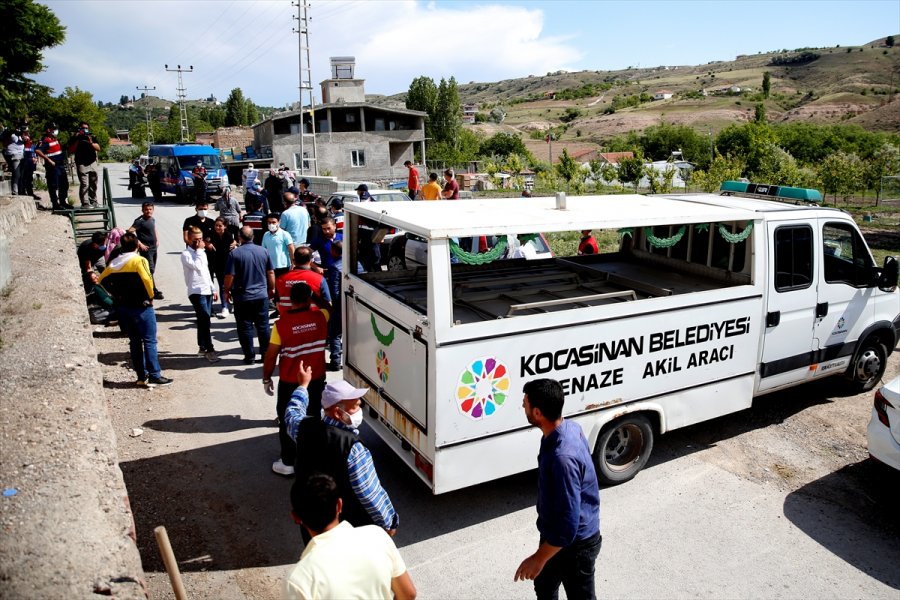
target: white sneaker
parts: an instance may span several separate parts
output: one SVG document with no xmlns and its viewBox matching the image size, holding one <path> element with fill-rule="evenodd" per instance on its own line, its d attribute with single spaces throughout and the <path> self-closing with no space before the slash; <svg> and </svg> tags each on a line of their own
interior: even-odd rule
<svg viewBox="0 0 900 600">
<path fill-rule="evenodd" d="M 225 312 L 216 312 L 218 313 L 214 313 L 214 316 L 219 319 L 225 319 L 226 317 L 224 313 Z"/>
<path fill-rule="evenodd" d="M 288 476 L 293 475 L 295 471 L 293 466 L 285 465 L 280 458 L 279 460 L 273 463 L 272 468 L 273 472 L 281 475 Z"/>
</svg>

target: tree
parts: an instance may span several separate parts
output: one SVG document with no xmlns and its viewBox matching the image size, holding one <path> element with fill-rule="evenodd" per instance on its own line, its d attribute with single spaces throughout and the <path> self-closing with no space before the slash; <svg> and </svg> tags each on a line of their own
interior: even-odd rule
<svg viewBox="0 0 900 600">
<path fill-rule="evenodd" d="M 623 184 L 632 183 L 636 192 L 644 171 L 644 160 L 642 155 L 637 151 L 634 157 L 621 159 L 619 162 L 618 175 L 617 177 Z"/>
<path fill-rule="evenodd" d="M 900 146 L 885 142 L 866 163 L 866 167 L 864 173 L 864 182 L 866 187 L 876 189 L 876 207 L 880 204 L 882 181 L 883 177 L 895 175 L 900 175 Z"/>
<path fill-rule="evenodd" d="M 762 124 L 767 122 L 766 115 L 766 109 L 764 103 L 757 103 L 754 108 L 754 122 L 757 123 Z"/>
<path fill-rule="evenodd" d="M 773 144 L 766 151 L 754 176 L 755 180 L 761 183 L 765 182 L 773 185 L 792 186 L 796 187 L 804 184 L 805 178 L 796 160 L 786 151 Z"/>
<path fill-rule="evenodd" d="M 504 166 L 505 170 L 512 176 L 514 187 L 518 188 L 522 186 L 523 182 L 521 176 L 521 172 L 525 169 L 526 164 L 522 157 L 518 154 L 512 153 L 507 156 Z"/>
<path fill-rule="evenodd" d="M 230 93 L 224 104 L 225 108 L 225 120 L 224 125 L 228 127 L 242 125 L 246 124 L 247 112 L 246 103 L 241 88 L 233 88 Z"/>
<path fill-rule="evenodd" d="M 763 98 L 768 99 L 770 94 L 771 86 L 771 79 L 770 72 L 766 71 L 763 73 L 762 88 Z"/>
<path fill-rule="evenodd" d="M 515 134 L 500 132 L 483 141 L 480 146 L 479 151 L 479 155 L 486 157 L 494 156 L 500 158 L 505 158 L 512 154 L 517 154 L 525 157 L 530 162 L 534 161 L 533 157 L 519 136 Z"/>
<path fill-rule="evenodd" d="M 715 157 L 712 161 L 707 171 L 695 170 L 691 176 L 691 182 L 696 185 L 705 192 L 713 192 L 718 190 L 724 181 L 732 180 L 736 180 L 740 178 L 745 169 L 745 165 L 744 161 L 729 154 L 724 156 L 717 153 Z"/>
<path fill-rule="evenodd" d="M 126 95 L 121 95 L 119 101 L 119 105 L 122 106 L 126 105 L 129 101 L 129 97 Z"/>
<path fill-rule="evenodd" d="M 893 47 L 895 43 L 895 39 L 893 35 L 889 35 L 888 37 L 887 35 L 885 42 L 888 47 Z"/>
<path fill-rule="evenodd" d="M 431 77 L 421 76 L 412 81 L 407 93 L 406 104 L 407 109 L 420 111 L 428 113 L 425 124 L 425 137 L 430 140 L 434 138 L 434 123 L 437 105 L 438 89 Z"/>
<path fill-rule="evenodd" d="M 250 98 L 247 98 L 245 105 L 245 116 L 243 124 L 248 126 L 256 123 L 260 120 L 259 116 L 259 112 L 257 107 Z"/>
<path fill-rule="evenodd" d="M 44 89 L 49 96 L 49 89 L 36 83 L 25 75 L 38 73 L 44 70 L 43 51 L 62 43 L 65 38 L 65 28 L 49 8 L 30 0 L 4 0 L 0 5 L 0 21 L 3 31 L 0 47 L 0 120 L 7 122 L 20 122 L 32 111 L 30 99 Z"/>
<path fill-rule="evenodd" d="M 98 108 L 91 94 L 78 88 L 66 87 L 63 93 L 55 98 L 49 97 L 35 113 L 46 115 L 46 120 L 56 123 L 60 132 L 59 136 L 65 143 L 69 133 L 75 131 L 81 122 L 87 122 L 102 152 L 107 148 L 109 141 L 109 135 L 105 125 L 106 121 L 106 115 L 103 110 Z"/>
<path fill-rule="evenodd" d="M 442 78 L 438 88 L 434 119 L 434 136 L 436 141 L 447 143 L 454 147 L 458 146 L 460 133 L 462 129 L 462 112 L 457 83 L 454 76 L 447 80 Z"/>
<path fill-rule="evenodd" d="M 825 193 L 832 193 L 836 205 L 838 194 L 845 200 L 862 185 L 863 173 L 862 163 L 854 153 L 836 152 L 829 156 L 819 163 L 818 172 Z"/>
<path fill-rule="evenodd" d="M 579 163 L 569 155 L 567 149 L 564 149 L 555 168 L 557 174 L 566 181 L 567 188 L 571 189 L 573 183 L 579 188 L 584 178 L 584 174 Z"/>
</svg>

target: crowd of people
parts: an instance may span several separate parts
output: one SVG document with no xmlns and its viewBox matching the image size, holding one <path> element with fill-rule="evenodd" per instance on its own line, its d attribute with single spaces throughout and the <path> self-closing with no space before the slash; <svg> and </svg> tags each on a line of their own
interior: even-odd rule
<svg viewBox="0 0 900 600">
<path fill-rule="evenodd" d="M 309 181 L 304 179 L 271 193 L 262 186 L 267 213 L 254 193 L 247 192 L 245 212 L 227 190 L 214 204 L 219 216 L 210 215 L 207 197 L 197 198 L 194 214 L 184 220 L 180 258 L 186 289 L 195 316 L 198 354 L 212 363 L 220 361 L 211 336 L 212 319 L 233 315 L 244 364 L 262 363 L 263 392 L 275 397 L 280 454 L 270 467 L 277 475 L 295 478 L 290 495 L 293 518 L 300 526 L 306 549 L 284 583 L 286 598 L 414 598 L 417 591 L 393 540 L 401 518 L 378 476 L 372 455 L 358 434 L 364 417 L 362 399 L 369 391 L 339 379 L 327 382 L 327 372 L 341 369 L 341 269 L 342 237 L 334 222 L 341 205 L 328 207 L 309 191 Z M 554 597 L 562 584 L 570 598 L 594 598 L 594 563 L 600 548 L 598 487 L 590 452 L 580 426 L 562 419 L 563 389 L 552 379 L 526 384 L 523 405 L 527 421 L 544 432 L 539 455 L 538 548 L 518 569 L 513 578 L 533 580 L 538 599 Z M 106 302 L 128 338 L 132 365 L 140 388 L 173 383 L 162 374 L 157 353 L 155 300 L 163 299 L 154 279 L 159 240 L 152 201 L 144 201 L 140 215 L 127 230 L 96 233 L 77 248 L 86 293 Z M 458 189 L 450 171 L 441 193 L 449 200 Z M 410 196 L 425 197 L 437 175 Z M 249 187 L 258 187 L 258 173 L 244 179 Z M 369 190 L 362 184 L 357 192 L 364 201 Z M 339 566 L 349 561 L 355 566 L 349 572 Z"/>
<path fill-rule="evenodd" d="M 43 136 L 36 142 L 30 136 L 28 123 L 24 122 L 14 128 L 2 128 L 2 151 L 10 173 L 11 191 L 12 195 L 31 195 L 36 201 L 41 199 L 34 191 L 34 173 L 42 162 L 45 168 L 45 179 L 53 211 L 70 210 L 71 204 L 68 195 L 69 182 L 68 157 L 72 155 L 79 184 L 80 208 L 98 207 L 97 193 L 100 145 L 93 136 L 88 123 L 82 121 L 65 144 L 61 142 L 57 125 L 51 122 L 46 125 Z"/>
</svg>

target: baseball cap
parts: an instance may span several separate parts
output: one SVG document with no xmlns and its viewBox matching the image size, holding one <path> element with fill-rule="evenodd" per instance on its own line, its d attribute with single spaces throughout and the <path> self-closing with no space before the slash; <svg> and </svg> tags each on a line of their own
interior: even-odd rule
<svg viewBox="0 0 900 600">
<path fill-rule="evenodd" d="M 328 383 L 325 387 L 322 395 L 321 404 L 324 409 L 329 408 L 344 400 L 352 400 L 360 398 L 366 394 L 368 390 L 367 388 L 355 388 L 347 382 L 343 380 L 339 380 L 334 382 Z"/>
<path fill-rule="evenodd" d="M 356 191 L 368 191 L 368 187 L 367 184 L 359 184 L 355 190 Z"/>
</svg>

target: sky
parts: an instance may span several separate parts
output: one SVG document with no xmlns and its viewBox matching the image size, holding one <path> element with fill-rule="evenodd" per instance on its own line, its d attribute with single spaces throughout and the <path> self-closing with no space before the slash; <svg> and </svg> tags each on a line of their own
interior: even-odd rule
<svg viewBox="0 0 900 600">
<path fill-rule="evenodd" d="M 667 65 L 694 65 L 779 49 L 860 45 L 885 36 L 900 34 L 900 0 L 794 1 L 790 0 L 528 1 L 307 0 L 312 84 L 319 104 L 319 83 L 330 76 L 330 56 L 355 56 L 357 78 L 365 79 L 365 93 L 390 95 L 405 92 L 414 78 L 424 75 L 438 81 L 454 75 L 458 83 L 491 82 L 557 71 L 606 70 Z M 235 87 L 260 106 L 282 107 L 299 99 L 299 36 L 295 33 L 297 9 L 289 0 L 43 0 L 67 28 L 64 44 L 45 51 L 45 70 L 34 78 L 59 93 L 67 86 L 90 91 L 96 100 L 117 102 L 123 94 L 140 96 L 137 87 L 156 87 L 148 93 L 175 101 L 178 76 L 164 67 L 194 68 L 183 76 L 188 100 L 214 95 L 222 102 Z"/>
</svg>

